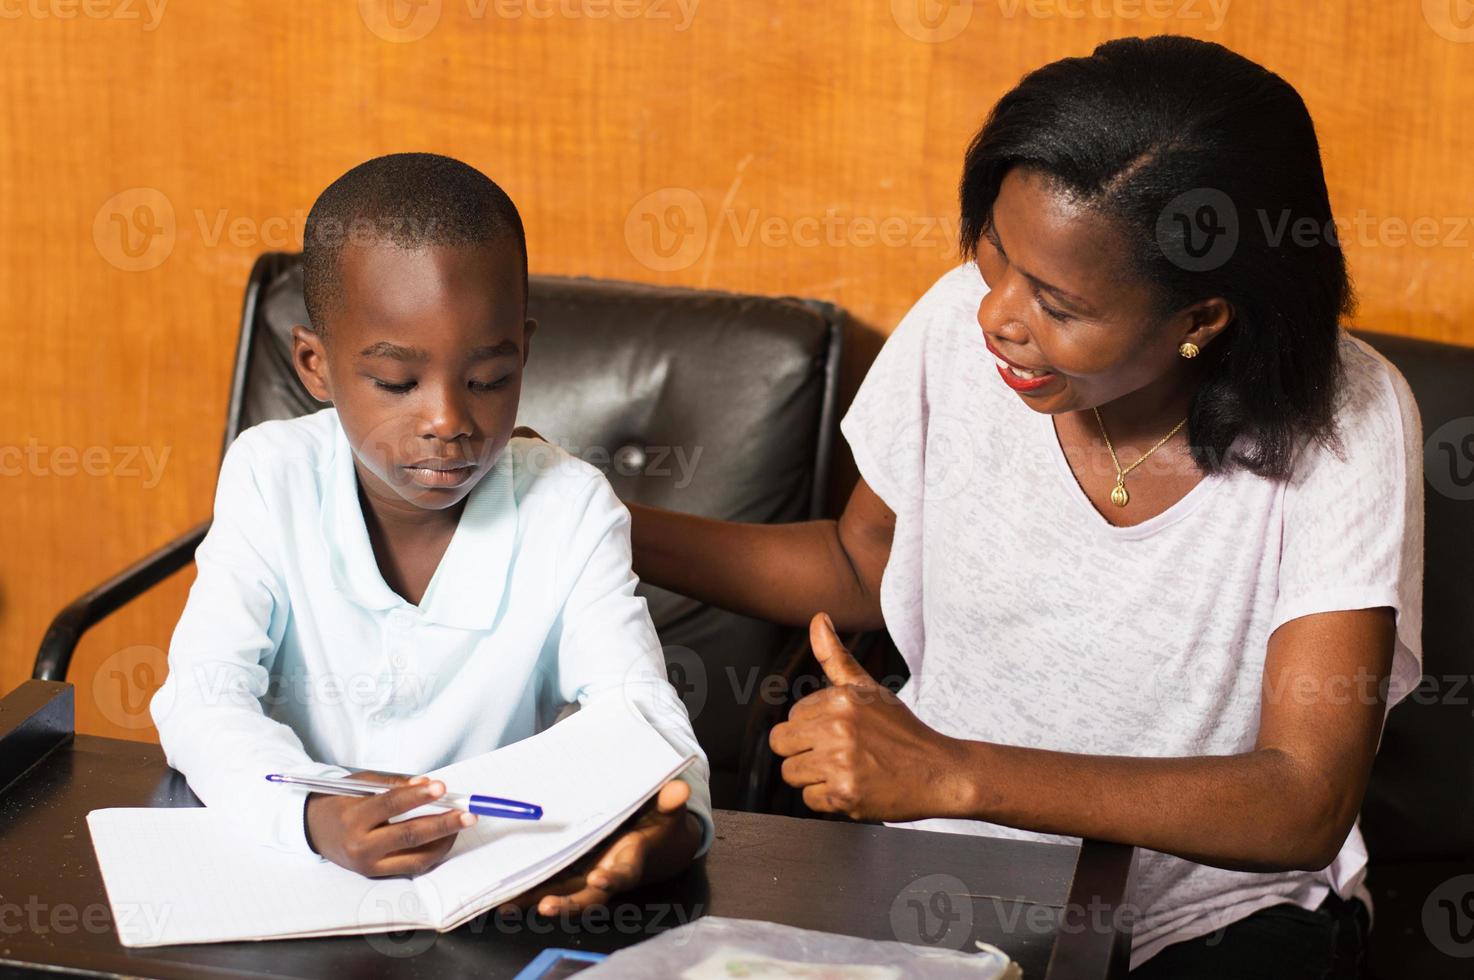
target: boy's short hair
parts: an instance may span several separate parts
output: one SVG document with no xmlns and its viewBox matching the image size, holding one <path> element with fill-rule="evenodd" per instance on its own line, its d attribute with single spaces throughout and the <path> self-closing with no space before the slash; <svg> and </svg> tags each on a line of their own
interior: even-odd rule
<svg viewBox="0 0 1474 980">
<path fill-rule="evenodd" d="M 475 168 L 449 157 L 427 153 L 398 153 L 374 158 L 353 168 L 328 185 L 312 206 L 304 228 L 303 290 L 311 330 L 324 335 L 328 316 L 342 298 L 338 259 L 344 244 L 366 245 L 385 242 L 401 248 L 477 245 L 508 238 L 515 242 L 522 266 L 524 309 L 527 295 L 527 250 L 524 228 L 514 203 L 498 185 Z"/>
</svg>

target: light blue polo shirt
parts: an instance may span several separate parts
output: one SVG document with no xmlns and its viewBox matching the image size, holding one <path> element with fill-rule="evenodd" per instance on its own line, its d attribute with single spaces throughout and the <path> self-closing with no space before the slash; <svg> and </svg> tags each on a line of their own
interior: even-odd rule
<svg viewBox="0 0 1474 980">
<path fill-rule="evenodd" d="M 705 826 L 702 853 L 712 840 L 708 768 L 684 707 L 666 680 L 662 650 L 632 572 L 628 513 L 597 469 L 544 442 L 515 438 L 469 495 L 453 538 L 418 606 L 395 594 L 379 573 L 360 505 L 352 453 L 334 408 L 294 420 L 265 422 L 240 434 L 221 465 L 212 527 L 196 553 L 198 574 L 171 642 L 168 677 L 150 705 L 166 756 L 207 806 L 226 808 L 253 836 L 280 848 L 311 854 L 303 828 L 304 795 L 264 781 L 267 772 L 339 775 L 361 769 L 419 774 L 523 739 L 550 725 L 566 706 L 606 697 L 631 699 L 678 753 L 699 756 L 683 777 L 692 787 L 690 807 Z"/>
</svg>

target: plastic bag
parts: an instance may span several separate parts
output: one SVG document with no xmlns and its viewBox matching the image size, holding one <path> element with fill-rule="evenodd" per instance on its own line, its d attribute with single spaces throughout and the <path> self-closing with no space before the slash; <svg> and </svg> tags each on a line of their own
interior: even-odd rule
<svg viewBox="0 0 1474 980">
<path fill-rule="evenodd" d="M 1022 973 L 1000 949 L 980 943 L 975 953 L 848 937 L 760 921 L 707 916 L 616 953 L 580 975 L 580 980 L 675 978 L 686 980 L 906 980 L 917 978 L 928 980 L 1018 980 Z"/>
</svg>

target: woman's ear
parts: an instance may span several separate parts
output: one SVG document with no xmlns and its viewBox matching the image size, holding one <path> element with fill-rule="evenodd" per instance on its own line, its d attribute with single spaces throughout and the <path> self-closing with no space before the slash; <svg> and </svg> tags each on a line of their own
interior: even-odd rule
<svg viewBox="0 0 1474 980">
<path fill-rule="evenodd" d="M 293 341 L 292 362 L 299 379 L 312 397 L 321 402 L 332 402 L 331 383 L 323 340 L 319 334 L 306 327 L 299 325 L 293 327 L 292 334 Z"/>
<path fill-rule="evenodd" d="M 1179 346 L 1185 342 L 1190 342 L 1202 350 L 1232 323 L 1234 314 L 1231 304 L 1223 298 L 1210 298 L 1193 304 L 1183 309 L 1179 315 L 1184 321 L 1185 330 L 1176 342 Z"/>
<path fill-rule="evenodd" d="M 538 327 L 538 322 L 532 318 L 526 318 L 524 324 L 524 333 L 522 349 L 522 354 L 523 364 L 525 365 L 530 354 L 531 341 Z"/>
</svg>

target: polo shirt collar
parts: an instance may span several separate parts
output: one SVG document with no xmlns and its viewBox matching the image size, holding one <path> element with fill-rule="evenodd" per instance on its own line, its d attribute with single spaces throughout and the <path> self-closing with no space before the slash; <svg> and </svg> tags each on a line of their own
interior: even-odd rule
<svg viewBox="0 0 1474 980">
<path fill-rule="evenodd" d="M 321 530 L 336 588 L 349 600 L 369 610 L 409 609 L 425 621 L 460 629 L 488 630 L 496 620 L 512 565 L 517 524 L 512 453 L 505 450 L 467 498 L 455 532 L 417 608 L 391 589 L 378 569 L 360 503 L 353 454 L 341 424 L 334 418 L 334 445 L 322 476 Z"/>
</svg>

